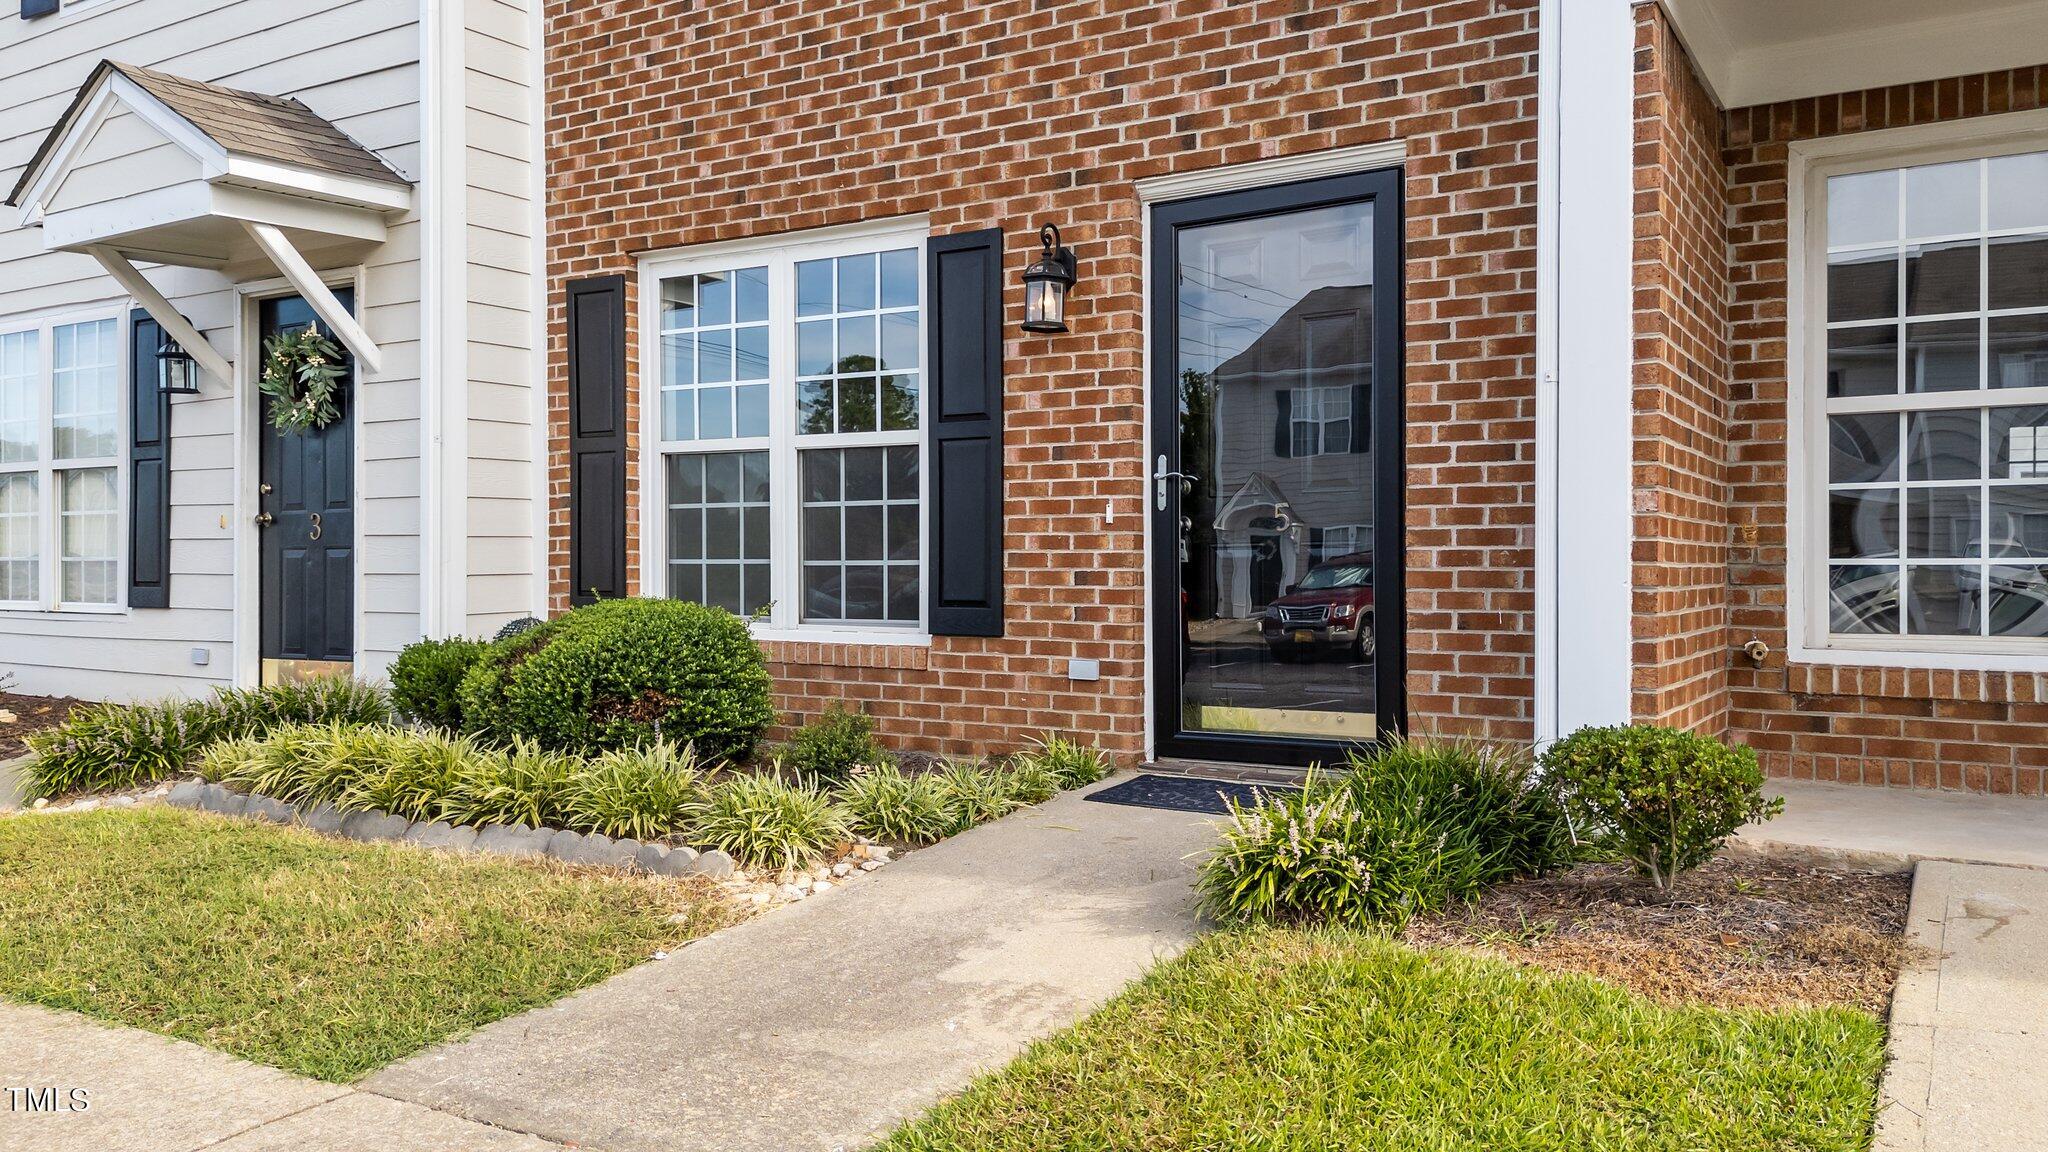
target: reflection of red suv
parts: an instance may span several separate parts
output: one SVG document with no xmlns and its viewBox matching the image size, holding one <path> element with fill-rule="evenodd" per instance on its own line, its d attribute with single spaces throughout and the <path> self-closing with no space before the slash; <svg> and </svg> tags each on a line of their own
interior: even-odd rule
<svg viewBox="0 0 2048 1152">
<path fill-rule="evenodd" d="M 1370 554 L 1360 552 L 1340 556 L 1312 567 L 1300 582 L 1264 609 L 1260 618 L 1261 635 L 1276 658 L 1290 660 L 1332 650 L 1345 651 L 1357 662 L 1371 661 L 1374 652 L 1372 567 Z"/>
</svg>

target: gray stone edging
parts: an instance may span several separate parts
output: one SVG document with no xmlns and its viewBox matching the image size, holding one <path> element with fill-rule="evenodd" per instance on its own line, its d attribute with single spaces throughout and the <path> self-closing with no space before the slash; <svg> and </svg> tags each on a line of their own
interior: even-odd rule
<svg viewBox="0 0 2048 1152">
<path fill-rule="evenodd" d="M 412 821 L 389 813 L 370 811 L 343 813 L 324 803 L 305 808 L 259 795 L 238 793 L 217 784 L 186 780 L 174 785 L 162 801 L 171 806 L 304 827 L 312 831 L 365 842 L 400 842 L 431 849 L 479 853 L 509 857 L 547 857 L 569 864 L 624 868 L 660 876 L 694 875 L 723 880 L 735 871 L 735 862 L 724 852 L 606 837 L 600 834 L 513 825 L 456 826 L 446 821 Z"/>
</svg>

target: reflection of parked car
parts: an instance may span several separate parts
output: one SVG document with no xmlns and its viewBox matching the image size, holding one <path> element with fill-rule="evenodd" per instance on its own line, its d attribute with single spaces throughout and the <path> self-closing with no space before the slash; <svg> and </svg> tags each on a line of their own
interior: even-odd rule
<svg viewBox="0 0 2048 1152">
<path fill-rule="evenodd" d="M 1371 660 L 1374 652 L 1372 567 L 1369 553 L 1353 553 L 1313 566 L 1301 581 L 1261 611 L 1260 625 L 1264 640 L 1277 659 L 1290 660 L 1331 650 L 1348 651 L 1351 657 L 1361 663 Z"/>
</svg>

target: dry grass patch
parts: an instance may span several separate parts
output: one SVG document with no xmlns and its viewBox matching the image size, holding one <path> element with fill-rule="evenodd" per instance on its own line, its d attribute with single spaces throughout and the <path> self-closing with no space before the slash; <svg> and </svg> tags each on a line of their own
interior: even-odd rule
<svg viewBox="0 0 2048 1152">
<path fill-rule="evenodd" d="M 1805 868 L 1782 862 L 1724 856 L 1680 878 L 1672 896 L 1665 900 L 1621 865 L 1589 865 L 1555 876 L 1500 886 L 1468 908 L 1416 920 L 1403 937 L 1412 944 L 1473 949 L 1541 969 L 1597 976 L 1663 1003 L 1769 1008 L 1803 1005 L 1842 1005 L 1884 1015 L 1902 958 L 1911 877 Z"/>
</svg>

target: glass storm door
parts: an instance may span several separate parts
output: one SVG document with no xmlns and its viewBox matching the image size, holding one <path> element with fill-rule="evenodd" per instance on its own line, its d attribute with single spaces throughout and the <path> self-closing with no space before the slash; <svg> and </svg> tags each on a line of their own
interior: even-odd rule
<svg viewBox="0 0 2048 1152">
<path fill-rule="evenodd" d="M 1153 209 L 1151 454 L 1148 508 L 1153 518 L 1155 727 L 1160 754 L 1297 764 L 1329 760 L 1347 746 L 1398 730 L 1402 724 L 1401 345 L 1399 172 L 1389 170 L 1167 204 Z"/>
</svg>

